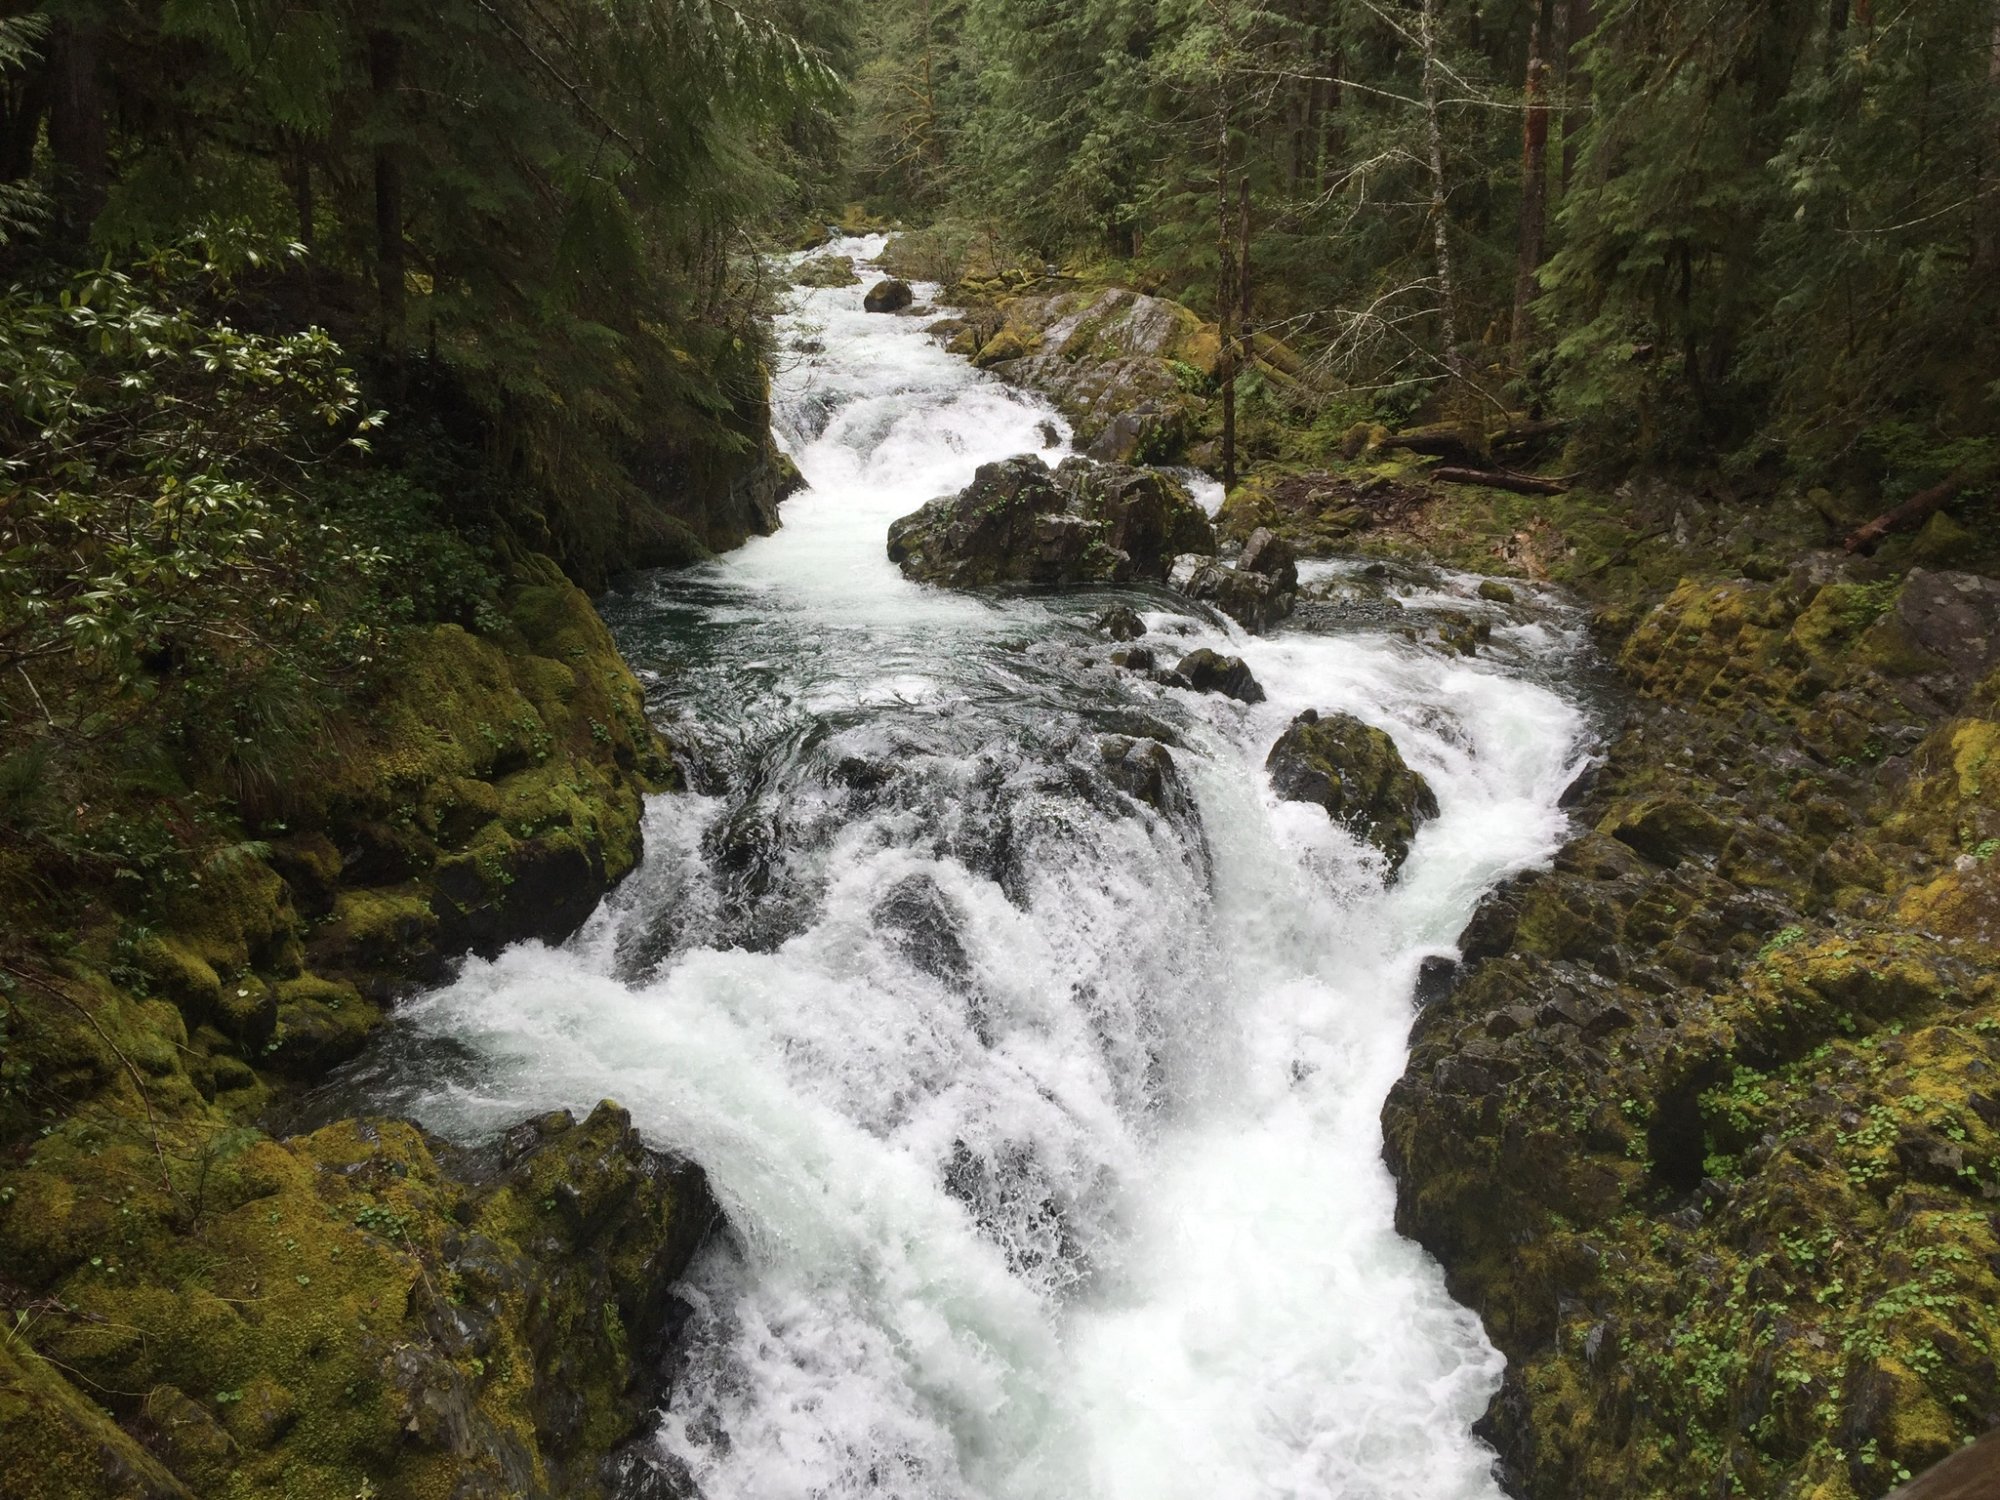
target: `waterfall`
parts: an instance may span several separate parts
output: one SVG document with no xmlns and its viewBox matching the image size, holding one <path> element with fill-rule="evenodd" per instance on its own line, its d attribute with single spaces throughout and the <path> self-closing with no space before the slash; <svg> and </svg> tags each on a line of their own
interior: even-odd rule
<svg viewBox="0 0 2000 1500">
<path fill-rule="evenodd" d="M 687 765 L 692 790 L 651 802 L 645 863 L 566 946 L 518 946 L 406 1007 L 400 1024 L 456 1054 L 406 1083 L 401 1105 L 444 1133 L 473 1136 L 530 1111 L 617 1097 L 651 1139 L 701 1161 L 730 1220 L 683 1290 L 689 1318 L 661 1441 L 711 1500 L 854 1496 L 1063 1500 L 1236 1500 L 1262 1496 L 1466 1500 L 1499 1495 L 1471 1426 L 1496 1388 L 1502 1361 L 1426 1255 L 1397 1236 L 1377 1114 L 1403 1062 L 1419 962 L 1449 948 L 1486 888 L 1553 854 L 1586 720 L 1563 678 L 1585 647 L 1559 601 L 1490 605 L 1454 574 L 1388 581 L 1392 602 L 1361 623 L 1253 637 L 1160 589 L 973 597 L 908 584 L 884 559 L 888 522 L 967 481 L 978 464 L 1026 450 L 1061 458 L 1067 429 L 1038 402 L 936 348 L 918 317 L 863 314 L 857 287 L 800 292 L 783 320 L 775 397 L 781 436 L 808 481 L 777 534 L 694 570 L 642 577 L 605 601 L 606 615 Z M 1387 730 L 1439 799 L 1398 881 L 1317 807 L 1275 800 L 1262 761 L 1287 723 L 1303 709 L 1347 712 Z M 1269 697 L 1252 707 L 1115 668 L 1093 619 L 1115 602 L 1138 609 L 1165 664 L 1202 644 L 1245 657 Z M 1443 604 L 1493 620 L 1494 645 L 1480 660 L 1451 656 L 1408 637 L 1393 618 Z M 1111 737 L 1166 747 L 1146 788 L 1106 757 Z M 1355 564 L 1313 564 L 1308 576 L 1332 587 L 1359 578 Z M 879 239 L 835 247 L 864 261 Z"/>
</svg>

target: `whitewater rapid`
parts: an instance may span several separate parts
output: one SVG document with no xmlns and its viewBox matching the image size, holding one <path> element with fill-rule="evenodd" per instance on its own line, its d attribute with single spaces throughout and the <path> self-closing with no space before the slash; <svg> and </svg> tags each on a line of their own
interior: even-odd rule
<svg viewBox="0 0 2000 1500">
<path fill-rule="evenodd" d="M 932 1500 L 1245 1500 L 1261 1496 L 1460 1500 L 1499 1495 L 1471 1426 L 1497 1385 L 1502 1361 L 1426 1255 L 1396 1235 L 1377 1115 L 1403 1063 L 1419 962 L 1450 947 L 1485 888 L 1550 856 L 1564 834 L 1558 800 L 1581 758 L 1586 719 L 1562 677 L 1583 647 L 1558 604 L 1508 611 L 1449 574 L 1399 587 L 1403 604 L 1490 615 L 1496 647 L 1480 661 L 1446 655 L 1387 625 L 1251 637 L 1159 590 L 978 598 L 908 584 L 883 556 L 889 521 L 966 482 L 977 464 L 1027 450 L 1060 459 L 1067 429 L 1045 407 L 934 347 L 920 317 L 864 315 L 860 287 L 799 293 L 784 320 L 775 398 L 781 436 L 811 487 L 785 504 L 783 530 L 709 566 L 637 580 L 604 603 L 693 787 L 650 803 L 645 863 L 566 946 L 520 945 L 404 1009 L 401 1025 L 470 1050 L 472 1062 L 420 1081 L 401 1103 L 437 1130 L 470 1137 L 536 1110 L 618 1098 L 648 1137 L 703 1164 L 731 1227 L 704 1252 L 682 1294 L 693 1309 L 660 1443 L 711 1500 L 877 1496 Z M 1397 884 L 1317 808 L 1273 799 L 1261 763 L 1287 722 L 1303 708 L 1350 712 L 1389 731 L 1440 801 Z M 1092 619 L 1116 601 L 1139 608 L 1164 661 L 1204 643 L 1245 657 L 1270 697 L 1253 708 L 1116 670 Z M 1178 775 L 1164 811 L 1133 800 L 1104 774 L 1107 735 L 1168 744 Z M 861 261 L 879 240 L 837 246 Z"/>
</svg>

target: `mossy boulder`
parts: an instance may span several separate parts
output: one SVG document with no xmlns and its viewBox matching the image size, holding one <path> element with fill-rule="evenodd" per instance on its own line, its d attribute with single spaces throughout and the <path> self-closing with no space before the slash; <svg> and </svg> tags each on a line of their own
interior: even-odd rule
<svg viewBox="0 0 2000 1500">
<path fill-rule="evenodd" d="M 1419 824 L 1438 815 L 1436 797 L 1423 777 L 1408 766 L 1388 733 L 1346 714 L 1322 715 L 1310 709 L 1294 720 L 1270 751 L 1265 765 L 1274 791 L 1281 799 L 1317 804 L 1333 821 L 1384 855 L 1392 881 L 1405 862 Z"/>
<path fill-rule="evenodd" d="M 238 1130 L 180 1144 L 201 1153 L 179 1203 L 121 1173 L 121 1159 L 72 1126 L 45 1142 L 34 1165 L 0 1171 L 0 1252 L 48 1308 L 0 1356 L 0 1450 L 10 1494 L 47 1495 L 391 1497 L 606 1495 L 605 1461 L 647 1429 L 659 1399 L 673 1285 L 716 1217 L 699 1170 L 644 1146 L 623 1110 L 607 1102 L 580 1123 L 564 1113 L 527 1122 L 486 1153 L 464 1153 L 393 1121 L 348 1121 L 281 1143 Z M 63 1209 L 43 1194 L 35 1222 L 24 1222 L 22 1184 L 62 1177 L 117 1203 L 108 1223 L 73 1197 Z M 103 1407 L 83 1399 L 58 1370 L 99 1395 Z"/>
<path fill-rule="evenodd" d="M 1164 579 L 1175 552 L 1214 544 L 1207 519 L 1182 486 L 1162 473 L 1071 459 L 1052 472 L 1033 454 L 981 466 L 965 491 L 934 501 L 890 526 L 888 555 L 910 578 L 962 588 L 1007 583 L 1053 584 Z"/>
<path fill-rule="evenodd" d="M 825 254 L 801 261 L 792 274 L 794 285 L 810 288 L 841 288 L 858 285 L 861 279 L 848 257 L 836 254 Z"/>
<path fill-rule="evenodd" d="M 1200 648 L 1181 658 L 1173 670 L 1196 691 L 1223 695 L 1249 704 L 1264 702 L 1266 694 L 1241 656 L 1223 655 L 1208 648 Z"/>
<path fill-rule="evenodd" d="M 1076 443 L 1087 455 L 1108 462 L 1173 462 L 1202 427 L 1222 349 L 1216 328 L 1179 303 L 1123 288 L 1040 290 L 1026 277 L 961 284 L 954 294 L 970 304 L 966 314 L 991 313 L 980 337 L 977 361 L 995 368 L 1005 380 L 1047 394 L 1074 425 Z M 1274 339 L 1255 350 L 1259 367 L 1277 381 L 1297 358 Z"/>
<path fill-rule="evenodd" d="M 871 313 L 893 313 L 909 307 L 914 299 L 914 293 L 908 283 L 896 278 L 889 278 L 876 282 L 864 296 L 864 311 Z"/>
</svg>

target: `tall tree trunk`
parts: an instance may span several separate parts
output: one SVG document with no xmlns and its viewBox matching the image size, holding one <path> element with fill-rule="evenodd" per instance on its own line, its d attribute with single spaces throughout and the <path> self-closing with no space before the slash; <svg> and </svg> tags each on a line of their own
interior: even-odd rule
<svg viewBox="0 0 2000 1500">
<path fill-rule="evenodd" d="M 1591 0 L 1557 0 L 1557 13 L 1561 28 L 1559 47 L 1560 85 L 1564 103 L 1561 114 L 1562 145 L 1561 168 L 1561 188 L 1567 196 L 1576 166 L 1587 112 L 1576 107 L 1576 100 L 1590 91 L 1590 75 L 1580 64 L 1581 48 L 1594 28 L 1595 20 Z"/>
<path fill-rule="evenodd" d="M 1320 176 L 1320 192 L 1328 191 L 1338 176 L 1346 155 L 1344 92 L 1340 79 L 1344 70 L 1344 49 L 1335 43 L 1325 51 L 1322 71 L 1329 81 L 1324 87 L 1320 140 L 1321 159 Z"/>
<path fill-rule="evenodd" d="M 1216 295 L 1222 407 L 1222 424 L 1220 460 L 1224 489 L 1233 488 L 1236 478 L 1236 354 L 1234 336 L 1235 313 L 1242 293 L 1235 266 L 1234 241 L 1231 222 L 1230 121 L 1226 107 L 1222 112 L 1217 144 L 1217 197 L 1218 259 Z"/>
<path fill-rule="evenodd" d="M 50 83 L 48 63 L 44 57 L 29 60 L 22 71 L 0 84 L 0 181 L 18 181 L 31 175 L 34 169 L 34 156 L 49 101 Z"/>
<path fill-rule="evenodd" d="M 1516 367 L 1525 368 L 1528 346 L 1533 334 L 1533 303 L 1538 294 L 1537 273 L 1542 262 L 1546 232 L 1547 171 L 1546 164 L 1549 118 L 1546 90 L 1546 66 L 1541 56 L 1539 24 L 1532 31 L 1524 99 L 1523 173 L 1512 338 Z"/>
<path fill-rule="evenodd" d="M 399 118 L 402 54 L 401 38 L 379 30 L 369 37 L 371 87 L 376 107 L 378 130 L 384 133 L 375 147 L 373 164 L 377 253 L 378 335 L 383 351 L 393 359 L 399 357 L 404 342 L 406 262 L 404 234 L 404 184 L 400 144 L 387 138 L 390 126 Z"/>
<path fill-rule="evenodd" d="M 304 247 L 303 282 L 309 306 L 316 298 L 316 204 L 310 152 L 305 137 L 294 132 L 285 132 L 291 169 L 290 176 L 298 243 Z"/>
<path fill-rule="evenodd" d="M 1992 120 L 1985 148 L 1985 158 L 1978 180 L 1979 194 L 1975 201 L 1975 241 L 1973 267 L 1976 274 L 1989 277 L 2000 273 L 2000 4 L 1996 4 L 1988 63 L 1989 93 L 1987 108 Z"/>
<path fill-rule="evenodd" d="M 58 229 L 69 239 L 86 238 L 104 204 L 108 189 L 108 141 L 99 60 L 101 33 L 94 25 L 67 19 L 51 27 L 47 49 L 49 82 L 49 149 L 57 170 L 56 211 Z"/>
<path fill-rule="evenodd" d="M 1422 83 L 1431 183 L 1431 216 L 1439 295 L 1440 328 L 1443 362 L 1455 381 L 1464 381 L 1465 373 L 1458 349 L 1458 316 L 1447 217 L 1447 184 L 1441 121 L 1438 16 L 1439 0 L 1422 0 L 1419 40 L 1423 55 Z"/>
</svg>

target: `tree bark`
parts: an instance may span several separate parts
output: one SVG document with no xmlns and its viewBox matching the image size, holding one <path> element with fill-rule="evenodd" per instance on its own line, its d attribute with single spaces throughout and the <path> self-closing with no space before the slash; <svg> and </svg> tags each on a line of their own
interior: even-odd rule
<svg viewBox="0 0 2000 1500">
<path fill-rule="evenodd" d="M 398 356 L 404 342 L 406 261 L 404 234 L 404 185 L 400 145 L 385 137 L 400 114 L 398 99 L 401 83 L 402 50 L 400 37 L 378 30 L 369 37 L 371 87 L 376 107 L 378 129 L 385 136 L 376 143 L 373 163 L 377 257 L 378 335 L 384 354 Z"/>
<path fill-rule="evenodd" d="M 1590 91 L 1590 75 L 1578 64 L 1580 49 L 1594 28 L 1595 21 L 1591 0 L 1557 0 L 1562 33 L 1560 43 L 1561 90 L 1564 102 L 1561 114 L 1562 145 L 1561 162 L 1561 188 L 1566 196 L 1570 187 L 1580 151 L 1583 129 L 1580 123 L 1588 115 L 1573 107 L 1574 99 Z"/>
<path fill-rule="evenodd" d="M 0 181 L 18 181 L 31 175 L 34 169 L 34 156 L 49 101 L 50 70 L 45 56 L 30 60 L 20 73 L 0 84 Z"/>
<path fill-rule="evenodd" d="M 1236 479 L 1235 459 L 1236 421 L 1236 353 L 1233 329 L 1235 312 L 1242 292 L 1234 264 L 1234 240 L 1230 218 L 1230 121 L 1226 107 L 1222 112 L 1217 145 L 1218 264 L 1216 286 L 1219 351 L 1222 381 L 1222 431 L 1220 441 L 1220 463 L 1225 490 L 1234 486 Z"/>
<path fill-rule="evenodd" d="M 1423 0 L 1420 16 L 1420 43 L 1423 55 L 1422 82 L 1431 183 L 1431 213 L 1434 251 L 1439 288 L 1439 311 L 1444 365 L 1455 380 L 1462 381 L 1467 377 L 1458 349 L 1458 319 L 1447 217 L 1447 195 L 1440 97 L 1438 15 L 1439 0 Z"/>
<path fill-rule="evenodd" d="M 1989 277 L 2000 273 L 2000 5 L 1996 3 L 1988 65 L 1989 95 L 1987 106 L 1993 121 L 1985 145 L 1985 157 L 1977 180 L 1980 192 L 1974 201 L 1975 233 L 1973 268 L 1976 276 Z"/>
<path fill-rule="evenodd" d="M 96 27 L 66 19 L 51 28 L 48 45 L 49 105 L 48 147 L 57 169 L 56 213 L 57 227 L 67 238 L 85 239 L 104 205 L 108 190 L 108 140 L 99 68 L 100 32 Z"/>
<path fill-rule="evenodd" d="M 1525 105 L 1522 192 L 1519 241 L 1512 330 L 1513 355 L 1517 368 L 1525 368 L 1528 349 L 1533 333 L 1533 303 L 1538 294 L 1537 275 L 1543 258 L 1546 230 L 1547 173 L 1546 164 L 1549 118 L 1546 90 L 1546 66 L 1540 55 L 1539 26 L 1532 34 L 1524 98 Z"/>
</svg>

